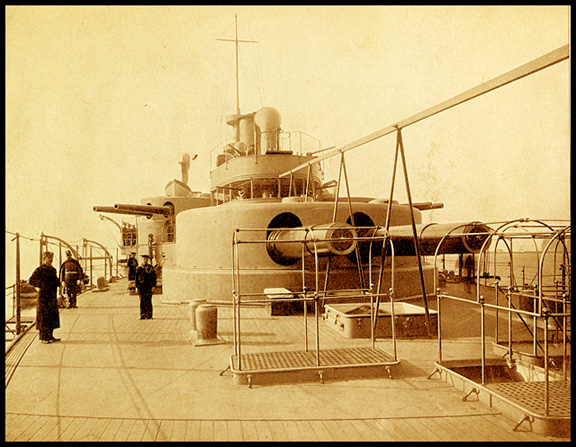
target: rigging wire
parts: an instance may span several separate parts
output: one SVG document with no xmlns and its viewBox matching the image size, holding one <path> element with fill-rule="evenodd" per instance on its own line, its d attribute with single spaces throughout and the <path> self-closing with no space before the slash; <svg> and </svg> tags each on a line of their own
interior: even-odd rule
<svg viewBox="0 0 576 447">
<path fill-rule="evenodd" d="M 40 241 L 40 239 L 31 238 L 18 233 L 10 232 L 12 231 L 5 230 L 6 233 L 16 236 L 18 236 L 21 238 L 27 239 L 31 241 Z"/>
<path fill-rule="evenodd" d="M 260 83 L 259 90 L 261 103 L 261 107 L 264 107 L 265 102 L 264 101 L 264 85 L 262 69 L 260 46 L 261 45 L 257 44 L 257 59 L 258 57 L 259 79 Z"/>
<path fill-rule="evenodd" d="M 22 234 L 6 230 L 5 229 L 5 233 L 8 234 L 15 236 L 19 236 L 20 238 L 28 240 L 34 242 L 40 242 L 42 238 L 34 238 L 22 235 Z M 44 242 L 48 245 L 59 246 L 60 242 L 58 242 L 52 241 L 48 239 L 44 239 Z M 71 245 L 78 245 L 79 242 L 83 241 L 83 239 L 79 239 L 74 241 L 68 242 Z M 110 230 L 107 226 L 107 230 L 110 231 Z M 120 246 L 119 242 L 118 244 L 117 242 L 118 246 Z M 114 237 L 114 238 L 116 242 L 116 238 Z M 106 247 L 107 249 L 110 247 Z"/>
<path fill-rule="evenodd" d="M 229 88 L 231 80 L 231 76 L 227 76 L 225 83 L 224 98 L 228 97 Z M 217 91 L 218 81 L 217 83 L 218 76 L 216 52 L 214 52 L 215 57 L 215 61 L 216 71 L 214 78 L 215 79 L 214 86 L 214 90 Z M 222 105 L 220 108 L 220 121 L 223 121 L 225 116 L 226 111 L 225 110 L 225 106 Z M 221 35 L 224 36 L 226 35 L 235 22 L 231 22 Z M 225 101 L 221 101 L 216 98 L 219 104 L 224 104 Z M 230 70 L 224 70 L 225 72 L 230 73 Z M 220 58 L 221 62 L 226 58 Z"/>
</svg>

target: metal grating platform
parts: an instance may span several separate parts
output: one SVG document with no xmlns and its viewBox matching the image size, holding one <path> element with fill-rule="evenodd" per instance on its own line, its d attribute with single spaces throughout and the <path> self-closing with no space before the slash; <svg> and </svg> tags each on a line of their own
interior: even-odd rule
<svg viewBox="0 0 576 447">
<path fill-rule="evenodd" d="M 281 370 L 292 370 L 310 368 L 318 368 L 315 351 L 285 351 L 283 352 L 271 352 L 242 354 L 241 359 L 242 372 L 266 371 Z M 329 367 L 362 366 L 367 365 L 374 366 L 379 365 L 384 366 L 398 363 L 391 355 L 378 348 L 365 347 L 361 348 L 329 349 L 320 351 L 320 367 Z M 232 370 L 238 370 L 238 357 L 232 356 Z"/>
<path fill-rule="evenodd" d="M 543 382 L 527 382 L 497 383 L 487 384 L 486 387 L 496 392 L 503 397 L 521 406 L 527 410 L 537 414 L 544 415 L 545 404 L 544 400 L 545 396 L 545 383 Z M 571 413 L 571 381 L 549 381 L 549 417 L 570 417 Z"/>
</svg>

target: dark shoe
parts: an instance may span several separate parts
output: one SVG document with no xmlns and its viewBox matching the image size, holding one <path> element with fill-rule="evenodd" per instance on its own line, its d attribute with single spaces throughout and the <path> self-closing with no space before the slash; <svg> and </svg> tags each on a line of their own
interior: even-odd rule
<svg viewBox="0 0 576 447">
<path fill-rule="evenodd" d="M 52 338 L 51 341 L 54 342 L 58 342 L 62 340 L 59 338 Z"/>
<path fill-rule="evenodd" d="M 73 306 L 68 306 L 65 308 L 69 309 L 73 308 Z"/>
<path fill-rule="evenodd" d="M 144 320 L 146 318 L 144 317 L 140 317 L 140 320 Z"/>
</svg>

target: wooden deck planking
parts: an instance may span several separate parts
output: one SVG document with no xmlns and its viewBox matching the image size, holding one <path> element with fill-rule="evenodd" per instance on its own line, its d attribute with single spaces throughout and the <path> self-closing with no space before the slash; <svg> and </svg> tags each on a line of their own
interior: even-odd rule
<svg viewBox="0 0 576 447">
<path fill-rule="evenodd" d="M 74 418 L 66 417 L 57 417 L 54 425 L 51 430 L 46 433 L 44 437 L 43 441 L 50 442 L 54 442 L 59 440 L 63 432 L 69 427 L 72 422 Z"/>
<path fill-rule="evenodd" d="M 285 431 L 283 426 L 282 421 L 278 421 L 274 420 L 275 421 L 268 421 L 269 428 L 272 436 L 272 440 L 275 441 L 289 441 L 286 431 Z"/>
<path fill-rule="evenodd" d="M 418 432 L 426 434 L 425 438 L 429 441 L 435 442 L 438 441 L 445 441 L 439 433 L 435 430 L 433 430 L 434 426 L 427 419 L 423 418 L 415 418 L 410 420 L 411 425 L 417 428 Z"/>
<path fill-rule="evenodd" d="M 87 418 L 78 417 L 74 417 L 68 426 L 64 429 L 62 431 L 60 435 L 57 440 L 58 442 L 67 441 L 72 441 L 76 439 L 76 434 L 80 429 L 87 421 Z"/>
<path fill-rule="evenodd" d="M 183 420 L 176 420 L 174 422 L 171 437 L 169 441 L 180 442 L 181 442 L 185 441 L 186 429 L 187 422 Z"/>
<path fill-rule="evenodd" d="M 130 442 L 141 442 L 146 431 L 149 420 L 136 420 L 129 434 L 127 441 Z"/>
<path fill-rule="evenodd" d="M 99 441 L 112 441 L 122 422 L 122 420 L 118 419 L 110 419 L 107 424 L 99 439 Z"/>
<path fill-rule="evenodd" d="M 217 442 L 229 442 L 228 427 L 228 422 L 226 421 L 218 420 L 213 422 L 213 440 Z"/>
<path fill-rule="evenodd" d="M 406 440 L 413 441 L 426 441 L 425 437 L 417 431 L 417 427 L 407 418 L 392 419 L 393 424 L 406 436 Z"/>
<path fill-rule="evenodd" d="M 31 435 L 27 442 L 34 442 L 50 440 L 49 435 L 56 427 L 58 423 L 59 418 L 50 416 L 41 418 L 38 425 L 39 425 L 38 429 Z M 31 429 L 34 430 L 34 428 Z"/>
<path fill-rule="evenodd" d="M 453 433 L 456 435 L 459 441 L 482 441 L 481 437 L 477 434 L 475 430 L 470 430 L 466 422 L 466 418 L 469 418 L 471 416 L 462 416 L 458 417 L 433 418 L 436 423 L 442 424 L 446 431 Z M 507 438 L 503 437 L 497 438 L 496 437 L 491 440 L 500 439 L 504 440 Z"/>
<path fill-rule="evenodd" d="M 293 442 L 294 441 L 302 441 L 304 440 L 295 422 L 291 420 L 283 420 L 282 423 L 284 429 L 287 435 L 289 441 Z"/>
<path fill-rule="evenodd" d="M 349 441 L 354 440 L 347 435 L 342 429 L 340 425 L 337 421 L 331 420 L 323 421 L 324 425 L 329 432 L 331 436 L 334 441 Z"/>
<path fill-rule="evenodd" d="M 144 431 L 142 435 L 141 442 L 148 442 L 156 440 L 161 421 L 152 419 L 148 420 Z"/>
<path fill-rule="evenodd" d="M 315 420 L 309 422 L 316 435 L 319 441 L 334 441 L 334 439 L 327 427 L 322 420 Z"/>
<path fill-rule="evenodd" d="M 204 420 L 202 420 L 200 426 L 200 436 L 199 440 L 202 441 L 213 441 L 214 439 L 214 421 Z"/>
<path fill-rule="evenodd" d="M 254 421 L 246 420 L 248 421 L 243 421 L 241 422 L 243 434 L 243 440 L 246 441 L 259 441 L 258 434 L 255 423 Z"/>
<path fill-rule="evenodd" d="M 109 422 L 109 419 L 99 418 L 95 418 L 96 422 L 92 427 L 89 432 L 87 436 L 87 440 L 100 440 L 102 435 L 104 432 Z"/>
<path fill-rule="evenodd" d="M 390 441 L 394 440 L 390 432 L 385 428 L 383 424 L 380 423 L 380 420 L 374 420 L 370 419 L 364 421 L 369 428 L 376 434 L 377 440 L 386 441 Z"/>
<path fill-rule="evenodd" d="M 424 422 L 430 432 L 434 432 L 442 441 L 448 442 L 452 442 L 461 440 L 462 435 L 459 431 L 454 429 L 452 425 L 452 429 L 449 422 L 442 423 L 443 417 L 435 417 L 433 418 L 427 418 Z"/>
<path fill-rule="evenodd" d="M 304 420 L 302 421 L 297 421 L 296 423 L 299 430 L 304 440 L 309 441 L 317 441 L 321 440 L 316 436 L 316 434 L 311 425 L 311 422 Z"/>
<path fill-rule="evenodd" d="M 28 441 L 34 432 L 32 431 L 34 428 L 38 429 L 40 418 L 40 416 L 34 415 L 15 415 L 9 424 L 6 425 L 6 441 L 15 441 L 17 440 Z"/>
<path fill-rule="evenodd" d="M 192 421 L 187 421 L 186 432 L 185 437 L 185 441 L 198 441 L 200 438 L 200 421 L 194 421 L 190 420 Z"/>
<path fill-rule="evenodd" d="M 410 440 L 409 435 L 405 433 L 402 429 L 395 424 L 392 419 L 378 419 L 377 421 L 382 427 L 389 435 L 391 440 L 396 441 L 406 441 Z"/>
<path fill-rule="evenodd" d="M 366 441 L 377 441 L 382 439 L 369 427 L 369 425 L 363 420 L 359 419 L 352 422 L 357 431 L 361 434 L 362 438 Z"/>
<path fill-rule="evenodd" d="M 363 441 L 364 440 L 361 435 L 359 431 L 356 428 L 353 423 L 353 421 L 347 420 L 341 420 L 337 421 L 341 428 L 345 433 L 347 433 L 351 440 Z"/>
<path fill-rule="evenodd" d="M 6 441 L 112 441 L 116 442 L 129 441 L 245 441 L 423 441 L 431 442 L 470 441 L 561 441 L 562 439 L 538 435 L 527 431 L 512 432 L 512 426 L 499 414 L 418 418 L 363 419 L 343 420 L 265 420 L 255 421 L 225 420 L 207 421 L 119 419 L 15 415 L 9 419 L 17 423 L 6 434 Z"/>
<path fill-rule="evenodd" d="M 483 441 L 492 441 L 496 440 L 495 433 L 499 433 L 499 439 L 501 439 L 505 436 L 501 433 L 501 430 L 488 429 L 479 417 L 468 416 L 466 417 L 462 417 L 454 420 L 454 425 L 458 425 L 459 428 L 467 433 L 471 434 L 476 440 Z M 511 431 L 512 425 L 508 426 L 508 431 Z"/>
<path fill-rule="evenodd" d="M 547 440 L 553 440 L 555 439 L 542 435 L 538 435 L 533 433 L 525 428 L 529 425 L 521 425 L 517 431 L 512 430 L 517 421 L 513 421 L 507 418 L 486 416 L 482 416 L 483 421 L 493 430 L 502 433 L 502 437 L 506 436 L 506 438 L 514 438 L 510 440 L 529 442 Z"/>
<path fill-rule="evenodd" d="M 212 421 L 159 419 L 153 420 L 119 419 L 6 414 L 6 440 L 105 441 L 147 441 L 213 440 L 218 441 L 252 440 L 261 441 L 333 441 L 421 440 L 430 441 L 528 441 L 559 440 L 524 431 L 530 426 L 524 423 L 518 432 L 511 431 L 515 423 L 499 414 L 414 418 L 330 420 L 216 420 Z M 174 318 L 174 306 L 155 310 L 155 321 L 140 321 L 132 308 L 128 312 L 118 304 L 119 309 L 115 315 L 99 320 L 99 330 L 82 328 L 71 332 L 74 341 L 99 339 L 103 344 L 124 343 L 128 340 L 156 345 L 188 342 L 186 335 L 188 322 L 186 312 L 178 311 L 181 316 Z M 304 346 L 304 325 L 302 316 L 287 316 L 271 317 L 263 324 L 266 309 L 260 308 L 241 309 L 248 320 L 242 322 L 249 329 L 246 346 L 252 351 L 283 350 L 287 344 Z M 320 321 L 320 349 L 350 346 L 365 346 L 370 340 L 347 340 Z M 220 327 L 228 340 L 232 343 L 232 308 L 219 306 Z M 207 367 L 223 356 L 223 350 L 219 348 L 219 352 L 201 353 L 200 360 Z M 309 316 L 309 348 L 315 350 L 315 317 Z"/>
<path fill-rule="evenodd" d="M 37 419 L 40 417 L 35 416 L 16 414 L 5 414 L 5 437 L 6 441 L 18 440 L 20 435 L 26 430 L 26 428 L 32 424 L 32 419 Z"/>
<path fill-rule="evenodd" d="M 232 420 L 234 421 L 228 421 L 228 433 L 229 441 L 233 442 L 242 441 L 243 441 L 242 422 L 237 420 Z"/>
<path fill-rule="evenodd" d="M 131 419 L 123 419 L 117 431 L 114 435 L 113 441 L 118 442 L 123 442 L 127 441 L 135 422 L 135 420 Z"/>
<path fill-rule="evenodd" d="M 171 439 L 174 424 L 174 420 L 161 420 L 155 441 L 159 442 L 163 442 L 170 441 Z"/>
<path fill-rule="evenodd" d="M 263 421 L 255 421 L 256 430 L 257 430 L 258 439 L 261 441 L 271 441 L 273 440 L 271 431 L 267 421 L 265 420 L 261 420 Z"/>
<path fill-rule="evenodd" d="M 91 441 L 96 441 L 98 438 L 93 435 L 92 433 L 97 425 L 97 424 L 101 423 L 101 419 L 95 418 L 86 418 L 84 422 L 74 436 L 74 441 L 84 441 L 82 442 Z"/>
</svg>

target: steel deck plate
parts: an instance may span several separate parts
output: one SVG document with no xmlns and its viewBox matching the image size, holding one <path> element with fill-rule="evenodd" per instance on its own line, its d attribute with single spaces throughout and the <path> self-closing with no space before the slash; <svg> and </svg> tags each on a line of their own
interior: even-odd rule
<svg viewBox="0 0 576 447">
<path fill-rule="evenodd" d="M 542 380 L 541 382 L 523 382 L 495 383 L 484 385 L 488 388 L 496 392 L 503 397 L 521 406 L 527 410 L 536 414 L 544 415 L 545 401 L 545 384 Z M 571 381 L 549 381 L 549 417 L 570 417 L 571 413 Z"/>
<path fill-rule="evenodd" d="M 359 348 L 354 348 L 332 349 L 320 350 L 320 366 L 317 365 L 316 358 L 316 351 L 294 351 L 251 353 L 241 355 L 241 363 L 242 369 L 238 370 L 238 360 L 237 356 L 232 356 L 232 370 L 239 372 L 272 371 L 275 370 L 292 370 L 323 367 L 331 367 L 364 366 L 364 365 L 375 366 L 380 365 L 384 366 L 399 363 L 393 356 L 378 348 L 364 347 Z"/>
</svg>

